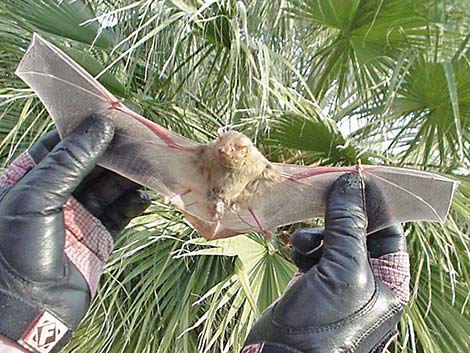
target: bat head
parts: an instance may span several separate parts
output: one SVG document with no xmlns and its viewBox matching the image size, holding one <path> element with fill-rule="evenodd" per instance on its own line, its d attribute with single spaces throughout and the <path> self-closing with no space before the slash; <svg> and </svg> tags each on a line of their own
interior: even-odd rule
<svg viewBox="0 0 470 353">
<path fill-rule="evenodd" d="M 228 131 L 219 135 L 215 143 L 215 152 L 218 158 L 222 161 L 225 166 L 230 167 L 237 167 L 243 165 L 243 164 L 253 148 L 254 148 L 252 141 L 245 135 L 239 132 L 233 131 Z"/>
</svg>

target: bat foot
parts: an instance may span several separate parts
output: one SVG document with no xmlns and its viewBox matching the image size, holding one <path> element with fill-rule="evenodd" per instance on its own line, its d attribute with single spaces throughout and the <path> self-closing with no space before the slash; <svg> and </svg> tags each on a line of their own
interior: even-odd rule
<svg viewBox="0 0 470 353">
<path fill-rule="evenodd" d="M 166 197 L 165 196 L 165 200 L 166 202 L 170 202 L 173 204 L 184 208 L 183 196 L 184 196 L 191 192 L 191 189 L 188 189 L 171 197 L 170 198 Z"/>
</svg>

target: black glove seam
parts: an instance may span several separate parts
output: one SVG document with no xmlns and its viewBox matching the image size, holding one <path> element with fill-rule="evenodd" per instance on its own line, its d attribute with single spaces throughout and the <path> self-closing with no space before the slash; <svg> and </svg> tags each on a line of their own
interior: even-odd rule
<svg viewBox="0 0 470 353">
<path fill-rule="evenodd" d="M 387 331 L 371 350 L 370 353 L 385 353 L 384 347 L 394 338 L 396 338 L 397 335 L 398 337 L 398 332 L 396 329 L 392 329 L 388 331 Z M 381 350 L 379 352 L 378 348 L 379 349 Z"/>
<path fill-rule="evenodd" d="M 291 347 L 284 344 L 279 343 L 275 342 L 267 341 L 261 341 L 261 342 L 263 345 L 261 351 L 261 353 L 263 353 L 264 349 L 267 348 L 273 347 L 282 349 L 284 352 L 282 353 L 303 353 L 303 351 Z M 270 352 L 265 352 L 268 353 Z"/>
<path fill-rule="evenodd" d="M 402 309 L 400 304 L 395 304 L 391 309 L 389 312 L 384 315 L 378 320 L 377 320 L 375 324 L 370 327 L 356 340 L 355 340 L 353 344 L 353 348 L 356 349 L 363 340 L 372 332 L 384 322 L 393 316 Z"/>
<path fill-rule="evenodd" d="M 280 329 L 286 331 L 290 334 L 296 335 L 300 335 L 306 333 L 316 333 L 323 332 L 336 329 L 350 322 L 355 321 L 365 315 L 372 310 L 375 304 L 379 298 L 379 290 L 377 285 L 375 282 L 375 289 L 373 294 L 370 300 L 362 307 L 348 316 L 338 321 L 320 326 L 308 327 L 300 329 L 296 329 L 292 327 L 287 327 L 279 323 L 275 318 L 275 310 L 277 303 L 273 308 L 271 312 L 271 320 L 273 324 Z"/>
<path fill-rule="evenodd" d="M 50 209 L 50 210 L 45 209 L 44 211 L 28 212 L 15 211 L 14 216 L 29 217 L 33 218 L 34 217 L 42 217 L 54 215 L 63 211 L 63 207 L 59 207 L 59 208 Z"/>
<path fill-rule="evenodd" d="M 365 217 L 365 224 L 364 229 L 366 234 L 367 234 L 367 230 L 369 223 L 368 217 L 368 213 L 366 199 L 366 192 L 365 187 L 366 189 L 365 180 L 362 172 L 361 169 L 358 170 L 358 175 L 360 179 L 361 185 L 361 191 L 362 209 L 364 213 Z M 367 244 L 364 245 L 366 245 L 366 250 L 367 248 Z M 362 168 L 360 165 L 358 167 Z M 367 243 L 367 237 L 366 239 L 366 243 Z"/>
<path fill-rule="evenodd" d="M 353 346 L 354 350 L 364 339 L 364 338 L 368 337 L 370 333 L 374 331 L 375 329 L 381 325 L 387 320 L 393 316 L 403 308 L 404 307 L 400 304 L 393 304 L 393 305 L 389 311 L 384 315 L 379 318 L 374 324 L 361 334 L 361 336 L 354 341 Z"/>
<path fill-rule="evenodd" d="M 11 188 L 11 186 L 7 187 L 2 187 L 2 189 L 0 193 L 0 203 L 8 193 Z"/>
</svg>

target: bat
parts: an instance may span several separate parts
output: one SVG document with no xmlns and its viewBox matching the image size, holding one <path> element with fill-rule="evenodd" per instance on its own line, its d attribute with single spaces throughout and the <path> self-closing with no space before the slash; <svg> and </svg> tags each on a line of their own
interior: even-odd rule
<svg viewBox="0 0 470 353">
<path fill-rule="evenodd" d="M 227 212 L 238 213 L 242 207 L 248 207 L 255 194 L 264 193 L 269 189 L 274 187 L 276 183 L 282 181 L 280 174 L 258 150 L 247 136 L 239 132 L 229 131 L 224 133 L 220 133 L 217 139 L 211 143 L 201 146 L 201 163 L 200 167 L 208 187 L 208 197 L 209 207 L 212 207 L 213 220 L 220 220 Z"/>
<path fill-rule="evenodd" d="M 369 233 L 396 223 L 416 220 L 445 221 L 458 182 L 443 176 L 426 172 L 401 168 L 368 165 L 345 167 L 317 167 L 272 163 L 265 158 L 245 135 L 235 132 L 222 133 L 216 141 L 205 144 L 195 142 L 154 123 L 129 109 L 88 73 L 59 49 L 35 33 L 32 40 L 15 73 L 34 90 L 54 120 L 61 137 L 66 136 L 87 117 L 93 114 L 100 114 L 112 119 L 115 126 L 114 138 L 99 164 L 161 194 L 181 211 L 191 225 L 208 239 L 222 238 L 248 232 L 262 232 L 267 235 L 278 226 L 286 225 L 324 215 L 326 195 L 336 178 L 349 171 L 362 174 L 365 184 Z"/>
</svg>

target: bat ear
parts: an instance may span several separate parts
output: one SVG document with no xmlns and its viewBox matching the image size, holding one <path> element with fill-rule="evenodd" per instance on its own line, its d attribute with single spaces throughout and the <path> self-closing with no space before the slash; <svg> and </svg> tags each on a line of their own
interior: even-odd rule
<svg viewBox="0 0 470 353">
<path fill-rule="evenodd" d="M 218 138 L 219 138 L 226 134 L 231 130 L 231 126 L 230 125 L 226 125 L 217 129 L 217 134 Z"/>
</svg>

